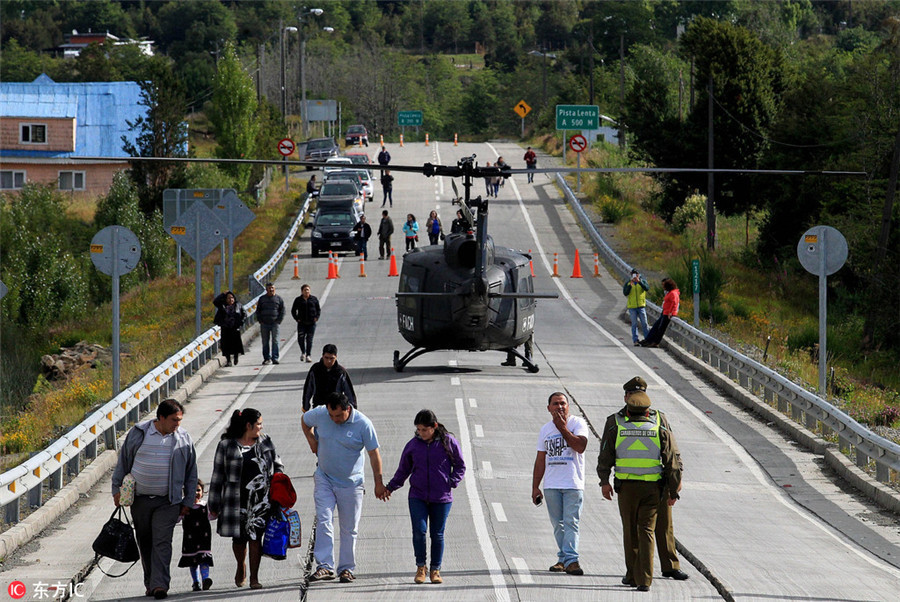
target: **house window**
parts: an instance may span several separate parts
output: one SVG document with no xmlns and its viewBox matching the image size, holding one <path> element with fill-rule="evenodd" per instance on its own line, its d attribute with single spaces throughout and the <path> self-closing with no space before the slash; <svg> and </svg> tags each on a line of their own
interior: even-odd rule
<svg viewBox="0 0 900 602">
<path fill-rule="evenodd" d="M 58 188 L 61 190 L 84 190 L 85 172 L 81 171 L 60 171 L 58 179 Z"/>
<path fill-rule="evenodd" d="M 37 144 L 47 144 L 47 128 L 46 124 L 20 124 L 20 143 Z"/>
<path fill-rule="evenodd" d="M 22 171 L 2 170 L 4 171 L 0 171 L 0 189 L 7 190 L 22 189 L 26 180 L 26 172 Z"/>
</svg>

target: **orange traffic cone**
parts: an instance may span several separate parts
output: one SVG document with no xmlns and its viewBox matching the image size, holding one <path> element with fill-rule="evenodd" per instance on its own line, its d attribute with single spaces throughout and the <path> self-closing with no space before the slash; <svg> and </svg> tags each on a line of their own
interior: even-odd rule
<svg viewBox="0 0 900 602">
<path fill-rule="evenodd" d="M 384 134 L 380 135 L 380 145 L 383 146 L 384 146 L 384 139 L 383 135 Z"/>
<path fill-rule="evenodd" d="M 328 269 L 327 279 L 333 279 L 337 278 L 336 269 L 335 264 L 333 260 L 333 252 L 329 250 Z"/>
<path fill-rule="evenodd" d="M 391 277 L 398 277 L 399 275 L 396 262 L 396 256 L 393 248 L 391 248 L 390 263 L 389 273 L 388 276 Z"/>
<path fill-rule="evenodd" d="M 399 145 L 402 147 L 404 144 L 404 138 L 403 134 L 400 134 L 400 138 Z"/>
<path fill-rule="evenodd" d="M 296 280 L 300 278 L 299 275 L 299 258 L 297 252 L 292 254 L 294 262 L 294 269 L 293 273 L 292 280 Z"/>
<path fill-rule="evenodd" d="M 529 264 L 532 278 L 536 277 L 534 271 L 533 266 L 533 259 L 529 259 Z M 529 256 L 531 255 L 532 251 L 533 250 L 529 249 Z"/>
<path fill-rule="evenodd" d="M 554 254 L 553 271 L 551 275 L 551 277 L 559 278 L 560 276 L 558 269 L 558 253 L 555 252 Z"/>
<path fill-rule="evenodd" d="M 429 135 L 427 132 L 425 135 L 425 145 L 428 146 L 429 146 Z"/>
<path fill-rule="evenodd" d="M 580 267 L 580 263 L 579 252 L 576 248 L 575 253 L 573 272 L 570 278 L 582 278 L 581 270 Z"/>
<path fill-rule="evenodd" d="M 594 270 L 593 277 L 597 278 L 601 277 L 599 266 L 599 257 L 598 253 L 594 253 Z"/>
<path fill-rule="evenodd" d="M 454 146 L 458 146 L 458 137 L 457 133 L 454 133 Z"/>
<path fill-rule="evenodd" d="M 360 254 L 360 272 L 359 277 L 367 277 L 366 273 L 365 272 L 365 268 L 364 255 Z"/>
<path fill-rule="evenodd" d="M 336 278 L 340 278 L 339 269 L 338 255 L 337 252 L 334 252 L 334 261 L 333 259 L 334 267 L 334 277 Z"/>
</svg>

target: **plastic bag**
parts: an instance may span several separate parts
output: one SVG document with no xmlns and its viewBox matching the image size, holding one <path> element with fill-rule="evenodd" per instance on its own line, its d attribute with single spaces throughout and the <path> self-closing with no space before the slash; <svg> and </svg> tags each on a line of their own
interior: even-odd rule
<svg viewBox="0 0 900 602">
<path fill-rule="evenodd" d="M 262 554 L 276 560 L 282 560 L 286 559 L 286 553 L 290 537 L 290 526 L 288 522 L 284 520 L 280 512 L 270 519 L 268 523 L 263 537 L 262 548 Z"/>
</svg>

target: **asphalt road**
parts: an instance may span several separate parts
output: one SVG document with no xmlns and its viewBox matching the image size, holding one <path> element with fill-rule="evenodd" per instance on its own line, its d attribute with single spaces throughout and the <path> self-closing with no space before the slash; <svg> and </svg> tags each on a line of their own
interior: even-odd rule
<svg viewBox="0 0 900 602">
<path fill-rule="evenodd" d="M 716 599 L 725 595 L 744 600 L 894 600 L 898 591 L 900 536 L 896 518 L 883 515 L 833 482 L 810 455 L 754 419 L 673 360 L 663 349 L 632 348 L 627 326 L 619 318 L 624 305 L 620 284 L 606 272 L 592 279 L 591 249 L 551 180 L 541 173 L 530 186 L 523 174 L 508 181 L 491 205 L 490 230 L 498 244 L 535 252 L 535 291 L 560 293 L 559 300 L 539 300 L 535 340 L 539 374 L 501 366 L 502 353 L 439 352 L 423 355 L 398 374 L 391 367 L 392 350 L 408 350 L 396 328 L 395 278 L 387 278 L 388 262 L 377 260 L 377 244 L 371 241 L 365 279 L 360 277 L 357 258 L 342 257 L 339 280 L 326 280 L 327 259 L 310 259 L 308 239 L 299 240 L 301 280 L 291 280 L 291 264 L 275 284 L 288 306 L 306 281 L 324 305 L 314 347 L 333 341 L 356 386 L 360 410 L 372 419 L 379 435 L 386 482 L 395 470 L 403 446 L 413 434 L 416 411 L 430 407 L 461 442 L 468 471 L 456 494 L 448 523 L 442 585 L 416 585 L 405 487 L 386 503 L 375 500 L 369 479 L 357 544 L 357 581 L 314 583 L 305 592 L 310 600 L 523 600 Z M 622 384 L 636 374 L 645 377 L 654 406 L 668 413 L 685 462 L 685 485 L 675 509 L 675 534 L 692 561 L 681 560 L 690 580 L 677 582 L 657 576 L 648 595 L 620 585 L 624 570 L 618 505 L 601 498 L 595 468 L 604 417 L 622 407 Z M 223 369 L 190 401 L 183 424 L 197 440 L 201 478 L 208 481 L 215 445 L 233 408 L 257 407 L 298 491 L 305 540 L 314 524 L 311 477 L 316 463 L 299 428 L 301 390 L 309 364 L 300 364 L 294 327 L 282 325 L 282 363 L 263 367 L 257 338 L 238 367 Z M 573 412 L 584 417 L 594 430 L 587 447 L 587 480 L 580 546 L 582 578 L 546 571 L 555 561 L 555 546 L 546 510 L 530 504 L 530 484 L 538 430 L 549 418 L 545 399 L 556 389 L 569 393 Z M 90 542 L 112 509 L 107 478 L 67 518 L 4 565 L 4 579 L 67 580 L 91 559 Z M 229 541 L 214 536 L 213 589 L 192 594 L 187 569 L 175 569 L 182 533 L 176 528 L 172 589 L 179 599 L 297 600 L 305 591 L 307 571 L 307 547 L 291 550 L 286 561 L 263 560 L 260 591 L 236 590 Z M 437 208 L 448 230 L 455 212 L 449 180 L 395 172 L 393 219 L 398 233 L 407 212 L 414 213 L 423 229 L 429 210 Z M 525 150 L 509 143 L 450 145 L 388 145 L 395 164 L 454 163 L 459 156 L 477 153 L 479 162 L 494 161 L 498 153 L 517 167 Z M 81 591 L 92 600 L 144 599 L 139 566 L 120 579 L 103 578 L 94 570 Z M 575 248 L 581 250 L 583 279 L 570 279 Z M 379 187 L 368 212 L 374 230 L 381 214 Z M 553 253 L 559 252 L 561 279 L 550 278 Z M 402 235 L 395 234 L 394 246 L 402 257 Z"/>
</svg>

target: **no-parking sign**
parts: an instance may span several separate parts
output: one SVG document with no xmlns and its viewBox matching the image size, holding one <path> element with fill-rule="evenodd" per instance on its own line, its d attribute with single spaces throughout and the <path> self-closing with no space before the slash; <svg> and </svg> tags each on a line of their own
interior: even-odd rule
<svg viewBox="0 0 900 602">
<path fill-rule="evenodd" d="M 285 138 L 278 142 L 278 152 L 282 155 L 286 157 L 291 155 L 295 150 L 296 146 L 293 140 L 289 138 Z"/>
<path fill-rule="evenodd" d="M 583 152 L 587 147 L 587 140 L 583 135 L 577 134 L 572 136 L 569 140 L 569 145 L 572 150 L 577 153 Z"/>
</svg>

